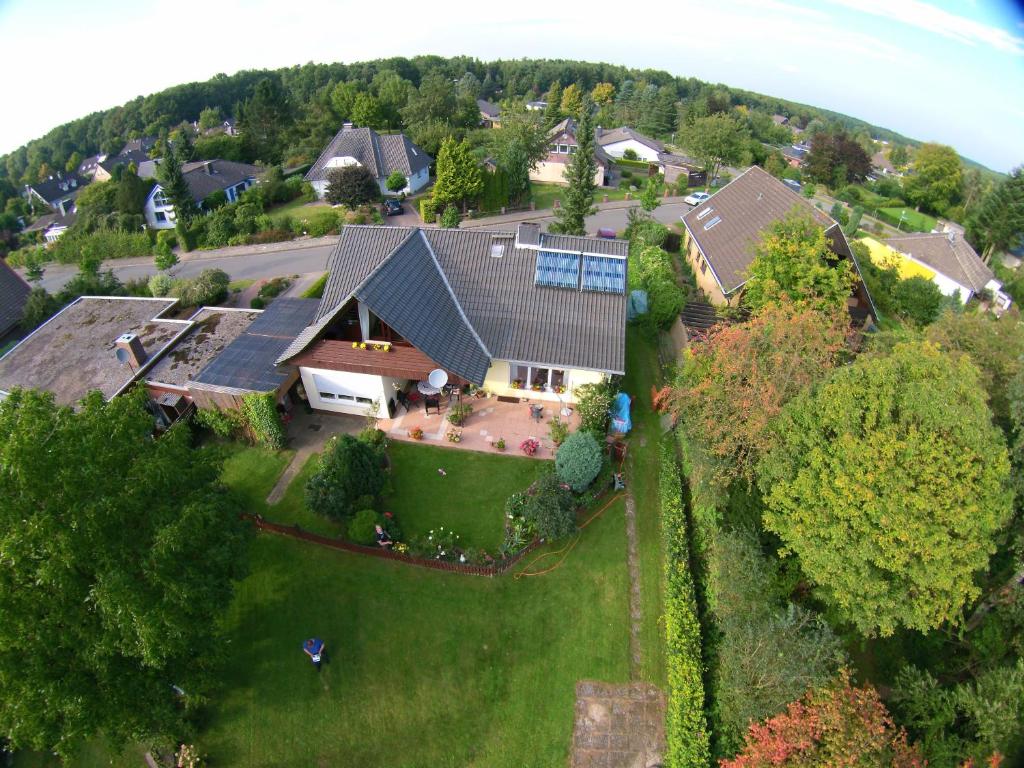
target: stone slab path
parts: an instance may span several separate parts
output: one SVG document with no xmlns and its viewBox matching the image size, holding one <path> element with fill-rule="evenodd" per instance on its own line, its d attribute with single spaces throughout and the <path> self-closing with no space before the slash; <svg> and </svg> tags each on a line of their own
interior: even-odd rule
<svg viewBox="0 0 1024 768">
<path fill-rule="evenodd" d="M 665 702 L 664 695 L 657 687 L 647 683 L 634 683 L 619 685 L 589 681 L 579 681 L 576 687 L 576 701 L 571 768 L 657 768 L 661 766 L 666 747 L 664 721 Z"/>
</svg>

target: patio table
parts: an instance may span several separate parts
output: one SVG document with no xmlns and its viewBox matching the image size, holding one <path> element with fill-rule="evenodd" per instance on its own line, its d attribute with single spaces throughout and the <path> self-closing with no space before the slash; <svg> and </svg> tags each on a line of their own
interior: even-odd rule
<svg viewBox="0 0 1024 768">
<path fill-rule="evenodd" d="M 423 381 L 419 381 L 417 384 L 417 389 L 422 395 L 429 396 L 440 394 L 441 390 L 429 384 L 429 382 Z"/>
</svg>

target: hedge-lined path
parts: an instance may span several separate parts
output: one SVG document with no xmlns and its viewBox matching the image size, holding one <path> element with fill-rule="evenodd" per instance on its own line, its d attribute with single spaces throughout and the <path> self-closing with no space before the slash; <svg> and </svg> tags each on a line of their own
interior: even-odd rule
<svg viewBox="0 0 1024 768">
<path fill-rule="evenodd" d="M 575 720 L 570 768 L 655 768 L 661 766 L 666 747 L 665 732 L 665 696 L 659 688 L 648 683 L 632 683 L 621 685 L 581 680 L 576 687 Z"/>
</svg>

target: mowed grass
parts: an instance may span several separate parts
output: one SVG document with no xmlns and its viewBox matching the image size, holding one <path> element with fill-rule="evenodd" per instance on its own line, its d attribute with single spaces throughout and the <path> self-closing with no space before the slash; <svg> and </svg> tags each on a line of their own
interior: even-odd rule
<svg viewBox="0 0 1024 768">
<path fill-rule="evenodd" d="M 301 219 L 309 214 L 328 207 L 326 203 L 320 201 L 316 201 L 314 197 L 300 197 L 296 199 L 280 205 L 268 211 L 267 214 L 274 223 L 278 224 L 286 217 L 290 217 L 294 219 Z"/>
<path fill-rule="evenodd" d="M 904 231 L 931 232 L 937 223 L 935 218 L 922 212 L 916 211 L 911 208 L 880 208 L 879 210 L 887 214 L 892 218 L 893 225 L 903 217 L 903 223 L 900 229 Z"/>
<path fill-rule="evenodd" d="M 321 766 L 429 766 L 546 767 L 565 764 L 571 741 L 575 682 L 583 678 L 623 682 L 628 678 L 628 586 L 622 501 L 618 501 L 592 523 L 559 568 L 545 575 L 517 580 L 510 575 L 492 579 L 441 573 L 335 551 L 270 535 L 257 536 L 252 549 L 251 575 L 241 584 L 226 623 L 232 654 L 200 744 L 215 764 L 250 767 Z M 301 640 L 314 634 L 326 639 L 330 661 L 318 676 L 300 650 Z M 558 557 L 548 557 L 535 568 L 554 565 Z"/>
<path fill-rule="evenodd" d="M 495 552 L 503 540 L 505 502 L 512 493 L 526 490 L 539 475 L 550 470 L 551 462 L 532 459 L 392 441 L 388 450 L 392 462 L 391 491 L 385 498 L 383 509 L 396 514 L 406 539 L 427 534 L 441 525 L 459 535 L 462 544 Z M 437 469 L 445 469 L 443 477 Z"/>
<path fill-rule="evenodd" d="M 559 184 L 539 182 L 530 182 L 531 196 L 537 210 L 543 210 L 553 208 L 555 198 L 564 202 L 567 187 Z M 623 200 L 628 190 L 606 187 L 600 187 L 595 191 L 594 202 L 602 202 L 606 194 L 610 201 L 617 200 Z"/>
</svg>

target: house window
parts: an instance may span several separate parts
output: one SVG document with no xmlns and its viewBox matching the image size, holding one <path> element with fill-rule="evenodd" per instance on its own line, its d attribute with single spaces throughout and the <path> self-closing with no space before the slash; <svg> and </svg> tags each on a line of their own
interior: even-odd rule
<svg viewBox="0 0 1024 768">
<path fill-rule="evenodd" d="M 569 148 L 569 154 L 575 154 L 577 149 L 577 145 L 570 145 Z"/>
<path fill-rule="evenodd" d="M 565 144 L 560 144 L 558 148 L 559 153 L 564 154 L 569 154 L 569 145 Z"/>
<path fill-rule="evenodd" d="M 318 392 L 319 397 L 323 400 L 332 400 L 336 398 L 336 396 L 334 393 L 324 392 Z"/>
<path fill-rule="evenodd" d="M 707 264 L 705 260 L 701 257 L 699 257 L 699 262 L 700 270 L 702 274 L 706 274 Z"/>
<path fill-rule="evenodd" d="M 155 207 L 168 207 L 172 205 L 170 201 L 161 191 L 155 194 L 153 199 L 153 203 Z"/>
<path fill-rule="evenodd" d="M 560 369 L 555 369 L 544 367 L 535 367 L 518 364 L 511 364 L 510 369 L 510 384 L 518 384 L 517 388 L 536 391 L 565 391 L 568 387 L 568 378 L 567 371 Z"/>
<path fill-rule="evenodd" d="M 166 222 L 167 218 L 163 211 L 157 211 L 155 214 L 155 220 L 158 222 Z"/>
<path fill-rule="evenodd" d="M 550 153 L 557 154 L 559 151 L 557 143 L 556 144 L 550 145 L 549 149 Z"/>
</svg>

